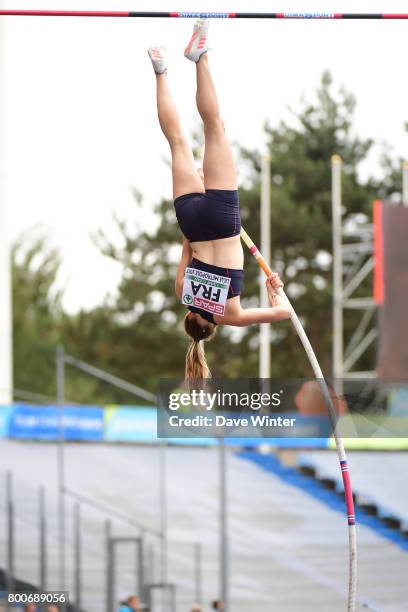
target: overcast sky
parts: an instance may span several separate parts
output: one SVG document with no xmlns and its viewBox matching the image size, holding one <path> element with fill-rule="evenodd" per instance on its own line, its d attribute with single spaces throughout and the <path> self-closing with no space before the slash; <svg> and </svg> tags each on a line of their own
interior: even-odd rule
<svg viewBox="0 0 408 612">
<path fill-rule="evenodd" d="M 163 44 L 169 49 L 169 78 L 187 131 L 198 123 L 194 102 L 194 68 L 182 55 L 192 28 L 192 20 L 78 19 L 6 18 L 4 23 L 6 46 L 7 178 L 6 195 L 10 233 L 13 240 L 26 231 L 47 232 L 51 244 L 61 248 L 64 265 L 59 283 L 66 286 L 65 307 L 71 311 L 98 304 L 107 292 L 114 292 L 120 270 L 102 257 L 90 241 L 90 233 L 100 227 L 113 235 L 112 210 L 130 220 L 134 219 L 132 188 L 137 187 L 145 196 L 144 224 L 153 222 L 149 212 L 157 198 L 171 195 L 170 172 L 164 161 L 168 150 L 156 121 L 153 72 L 145 50 L 151 44 Z M 388 141 L 399 155 L 408 158 L 408 137 L 402 126 L 408 118 L 407 54 L 408 22 L 375 21 L 363 22 L 218 20 L 211 23 L 212 65 L 229 136 L 244 146 L 262 149 L 265 141 L 261 126 L 267 118 L 273 125 L 286 116 L 286 105 L 295 106 L 302 95 L 311 97 L 324 69 L 330 69 L 337 84 L 343 84 L 357 96 L 356 128 L 360 135 Z M 407 0 L 387 0 L 317 1 L 220 0 L 196 2 L 181 0 L 4 0 L 2 5 L 11 8 L 61 8 L 69 9 L 285 11 L 300 10 L 352 12 L 406 12 Z M 373 157 L 370 170 L 377 167 Z"/>
</svg>

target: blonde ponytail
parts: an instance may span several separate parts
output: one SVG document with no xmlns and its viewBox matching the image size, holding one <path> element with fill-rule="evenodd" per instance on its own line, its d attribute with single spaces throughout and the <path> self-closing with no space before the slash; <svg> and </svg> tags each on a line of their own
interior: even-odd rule
<svg viewBox="0 0 408 612">
<path fill-rule="evenodd" d="M 206 361 L 204 346 L 202 341 L 198 341 L 193 340 L 190 345 L 186 354 L 185 369 L 185 379 L 189 381 L 201 382 L 202 380 L 210 377 L 211 375 L 208 365 Z"/>
<path fill-rule="evenodd" d="M 201 383 L 204 379 L 212 377 L 205 356 L 204 341 L 212 338 L 215 334 L 216 326 L 212 323 L 208 322 L 205 326 L 201 326 L 197 321 L 194 313 L 189 312 L 186 315 L 184 323 L 186 333 L 191 337 L 192 341 L 187 351 L 185 365 L 185 379 L 188 381 L 194 381 L 194 383 Z"/>
</svg>

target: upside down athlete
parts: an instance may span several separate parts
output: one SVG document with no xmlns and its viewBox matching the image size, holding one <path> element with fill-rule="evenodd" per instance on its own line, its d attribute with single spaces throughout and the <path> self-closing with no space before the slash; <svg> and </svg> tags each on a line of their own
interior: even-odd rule
<svg viewBox="0 0 408 612">
<path fill-rule="evenodd" d="M 148 51 L 156 75 L 158 117 L 161 128 L 170 145 L 172 161 L 173 197 L 177 219 L 183 235 L 183 247 L 175 285 L 176 294 L 181 300 L 186 267 L 229 278 L 230 282 L 224 316 L 215 315 L 190 305 L 184 321 L 185 330 L 192 340 L 186 358 L 186 379 L 200 379 L 208 377 L 210 373 L 207 365 L 202 341 L 212 339 L 217 325 L 246 326 L 253 324 L 276 322 L 290 317 L 290 308 L 279 297 L 275 291 L 284 285 L 276 273 L 265 280 L 271 307 L 242 309 L 240 301 L 244 278 L 243 263 L 243 251 L 240 239 L 241 226 L 235 163 L 219 112 L 217 97 L 210 71 L 207 52 L 209 20 L 198 20 L 194 26 L 193 35 L 184 53 L 185 57 L 196 64 L 197 87 L 196 98 L 197 108 L 204 125 L 205 147 L 202 171 L 196 167 L 192 151 L 182 129 L 178 113 L 168 88 L 165 50 L 161 47 L 151 47 Z"/>
</svg>

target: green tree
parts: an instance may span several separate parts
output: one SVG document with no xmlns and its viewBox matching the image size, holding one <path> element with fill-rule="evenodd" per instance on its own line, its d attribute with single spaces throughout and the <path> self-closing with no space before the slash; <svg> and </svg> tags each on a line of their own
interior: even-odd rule
<svg viewBox="0 0 408 612">
<path fill-rule="evenodd" d="M 56 395 L 55 372 L 56 347 L 61 344 L 69 353 L 121 375 L 117 354 L 126 349 L 126 343 L 121 336 L 124 332 L 113 311 L 105 306 L 98 307 L 89 312 L 82 311 L 76 315 L 69 315 L 63 311 L 62 302 L 63 292 L 55 289 L 57 277 L 60 271 L 61 258 L 57 249 L 50 248 L 45 237 L 29 238 L 25 236 L 16 242 L 12 249 L 14 384 L 17 398 L 36 400 L 35 394 L 53 399 Z M 120 393 L 110 386 L 67 366 L 65 381 L 65 396 L 68 401 L 90 403 L 135 402 L 129 394 Z"/>
<path fill-rule="evenodd" d="M 45 237 L 29 239 L 20 238 L 12 248 L 12 274 L 14 369 L 14 388 L 51 396 L 55 396 L 54 369 L 55 346 L 60 342 L 60 323 L 62 315 L 61 292 L 55 290 L 55 281 L 60 268 L 60 256 L 57 250 L 48 246 Z"/>
</svg>

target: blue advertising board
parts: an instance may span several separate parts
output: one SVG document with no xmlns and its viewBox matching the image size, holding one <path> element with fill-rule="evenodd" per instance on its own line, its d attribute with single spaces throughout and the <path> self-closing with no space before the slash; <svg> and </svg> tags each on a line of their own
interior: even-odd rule
<svg viewBox="0 0 408 612">
<path fill-rule="evenodd" d="M 56 440 L 60 435 L 60 408 L 53 406 L 35 406 L 24 404 L 15 404 L 9 418 L 8 429 L 8 436 L 13 438 L 26 439 Z M 103 408 L 90 406 L 85 407 L 67 406 L 63 410 L 63 423 L 64 439 L 69 440 L 103 441 Z"/>
<path fill-rule="evenodd" d="M 104 426 L 104 438 L 107 441 L 124 442 L 157 442 L 156 408 L 123 406 L 109 406 L 105 407 Z"/>
<path fill-rule="evenodd" d="M 63 415 L 64 439 L 70 441 L 140 443 L 154 444 L 161 441 L 157 436 L 157 411 L 156 407 L 136 406 L 65 406 L 62 411 Z M 0 438 L 10 437 L 16 439 L 55 441 L 60 437 L 60 420 L 61 412 L 59 406 L 38 406 L 20 403 L 10 405 L 0 406 Z M 282 447 L 327 447 L 328 439 L 278 438 L 239 438 L 225 437 L 225 444 L 229 446 L 243 447 L 254 447 L 266 444 Z M 167 437 L 167 444 L 190 446 L 213 446 L 219 443 L 216 438 L 179 438 Z"/>
<path fill-rule="evenodd" d="M 104 433 L 104 440 L 112 442 L 133 442 L 156 443 L 161 441 L 157 436 L 157 408 L 153 407 L 121 406 L 107 406 L 105 410 Z M 180 438 L 176 439 L 170 438 L 166 438 L 167 443 L 190 446 L 209 446 L 216 443 L 215 439 L 207 438 L 194 438 L 186 439 Z"/>
<path fill-rule="evenodd" d="M 10 415 L 13 409 L 13 406 L 6 405 L 2 405 L 1 407 L 0 405 L 0 438 L 8 436 Z"/>
</svg>

